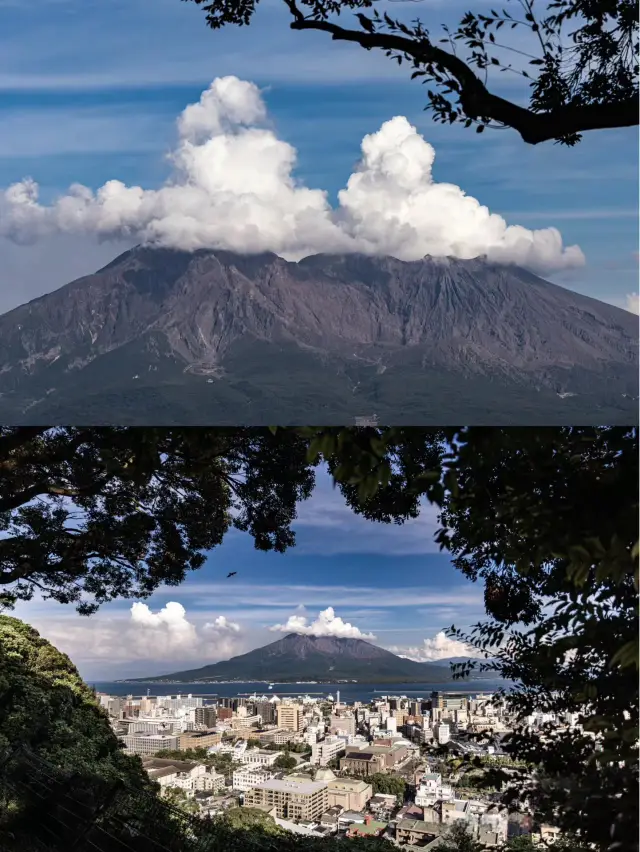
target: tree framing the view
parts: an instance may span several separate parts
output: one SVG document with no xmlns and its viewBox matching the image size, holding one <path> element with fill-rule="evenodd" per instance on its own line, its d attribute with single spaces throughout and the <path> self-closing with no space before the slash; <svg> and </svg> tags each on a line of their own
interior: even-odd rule
<svg viewBox="0 0 640 852">
<path fill-rule="evenodd" d="M 508 0 L 510 10 L 493 8 L 488 14 L 469 12 L 463 16 L 455 30 L 443 25 L 443 37 L 435 38 L 419 19 L 407 24 L 375 9 L 375 0 L 284 0 L 292 17 L 291 30 L 326 32 L 333 40 L 350 42 L 368 50 L 380 50 L 400 64 L 407 62 L 412 70 L 411 78 L 427 84 L 427 105 L 436 121 L 452 124 L 459 121 L 481 133 L 486 128 L 512 128 L 530 145 L 552 140 L 573 147 L 587 131 L 633 126 L 639 123 L 638 94 L 638 0 L 553 0 L 541 11 L 534 10 L 534 0 Z M 189 0 L 204 8 L 207 25 L 215 31 L 228 24 L 250 25 L 259 0 Z M 489 70 L 515 73 L 529 85 L 529 103 L 527 107 L 496 94 Z M 513 30 L 528 31 L 532 44 L 525 50 L 510 44 L 507 34 Z M 335 18 L 347 11 L 354 12 L 361 28 L 353 30 L 336 24 Z M 364 11 L 374 9 L 368 17 Z"/>
</svg>

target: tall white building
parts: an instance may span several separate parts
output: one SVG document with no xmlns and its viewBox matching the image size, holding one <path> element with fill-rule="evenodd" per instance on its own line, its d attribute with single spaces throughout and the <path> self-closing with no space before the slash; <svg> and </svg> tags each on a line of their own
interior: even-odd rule
<svg viewBox="0 0 640 852">
<path fill-rule="evenodd" d="M 436 726 L 435 731 L 435 735 L 437 740 L 439 744 L 443 744 L 447 743 L 450 739 L 450 725 L 443 723 L 441 723 Z"/>
<path fill-rule="evenodd" d="M 330 761 L 345 752 L 345 740 L 337 736 L 328 736 L 322 741 L 312 744 L 312 751 L 310 761 L 311 765 L 327 766 Z"/>
</svg>

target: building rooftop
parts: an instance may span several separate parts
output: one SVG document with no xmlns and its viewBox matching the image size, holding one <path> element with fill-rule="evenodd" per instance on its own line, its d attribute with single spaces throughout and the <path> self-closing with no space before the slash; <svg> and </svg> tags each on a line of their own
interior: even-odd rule
<svg viewBox="0 0 640 852">
<path fill-rule="evenodd" d="M 420 832 L 437 835 L 441 833 L 441 828 L 439 824 L 429 823 L 422 820 L 412 819 L 402 819 L 397 824 L 397 829 Z"/>
<path fill-rule="evenodd" d="M 256 785 L 256 789 L 266 789 L 275 790 L 281 792 L 300 793 L 310 795 L 322 789 L 326 789 L 327 785 L 326 782 L 318 782 L 309 780 L 305 781 L 298 781 L 288 778 L 286 779 L 272 779 Z"/>
</svg>

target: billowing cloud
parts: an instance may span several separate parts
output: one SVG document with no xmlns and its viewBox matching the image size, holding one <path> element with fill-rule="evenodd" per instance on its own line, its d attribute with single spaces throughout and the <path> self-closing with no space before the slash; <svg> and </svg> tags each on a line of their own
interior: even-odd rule
<svg viewBox="0 0 640 852">
<path fill-rule="evenodd" d="M 626 299 L 626 308 L 631 312 L 636 314 L 640 314 L 640 297 L 638 293 L 633 293 L 631 294 L 627 294 Z"/>
<path fill-rule="evenodd" d="M 222 633 L 239 633 L 241 629 L 239 624 L 228 620 L 225 616 L 222 615 L 215 618 L 213 622 L 209 622 L 205 623 L 204 628 L 206 630 Z"/>
<path fill-rule="evenodd" d="M 316 636 L 330 636 L 348 638 L 375 639 L 374 634 L 362 632 L 358 627 L 345 621 L 336 615 L 333 607 L 329 607 L 319 613 L 317 618 L 310 623 L 307 617 L 300 615 L 291 615 L 285 624 L 277 624 L 269 628 L 272 632 L 293 633 Z"/>
<path fill-rule="evenodd" d="M 238 623 L 230 621 L 222 614 L 205 623 L 188 616 L 185 606 L 173 600 L 154 612 L 146 603 L 137 602 L 132 604 L 128 612 L 111 616 L 101 612 L 92 617 L 89 625 L 86 619 L 75 616 L 61 617 L 56 611 L 53 616 L 35 620 L 34 626 L 61 650 L 69 654 L 76 663 L 87 665 L 127 665 L 137 663 L 150 664 L 159 671 L 174 660 L 186 664 L 192 661 L 194 666 L 229 658 L 245 650 L 247 636 Z"/>
<path fill-rule="evenodd" d="M 12 185 L 0 195 L 0 234 L 22 244 L 56 233 L 94 234 L 101 239 L 133 239 L 147 244 L 192 250 L 200 248 L 221 249 L 249 253 L 272 251 L 292 261 L 319 252 L 358 252 L 392 255 L 406 261 L 426 256 L 469 258 L 484 256 L 496 262 L 514 262 L 541 271 L 578 266 L 585 260 L 578 246 L 564 247 L 560 232 L 553 228 L 534 230 L 510 224 L 454 184 L 436 183 L 432 173 L 436 151 L 403 116 L 395 116 L 362 140 L 362 158 L 338 198 L 338 207 L 331 208 L 324 190 L 307 188 L 293 177 L 297 151 L 271 129 L 259 89 L 252 82 L 226 77 L 215 79 L 196 104 L 189 105 L 178 118 L 178 142 L 170 157 L 174 174 L 160 189 L 150 190 L 111 179 L 95 192 L 77 183 L 49 206 L 40 203 L 37 183 L 30 178 Z"/>
<path fill-rule="evenodd" d="M 422 646 L 406 647 L 393 646 L 388 649 L 401 656 L 421 662 L 435 661 L 455 657 L 480 657 L 484 656 L 473 647 L 456 639 L 447 637 L 442 630 L 432 638 L 424 639 Z"/>
</svg>

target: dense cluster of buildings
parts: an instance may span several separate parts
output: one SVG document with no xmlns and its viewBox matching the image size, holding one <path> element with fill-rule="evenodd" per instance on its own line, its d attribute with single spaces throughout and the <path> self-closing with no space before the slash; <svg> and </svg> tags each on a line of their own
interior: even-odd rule
<svg viewBox="0 0 640 852">
<path fill-rule="evenodd" d="M 443 777 L 440 749 L 501 758 L 500 738 L 510 729 L 506 709 L 489 694 L 468 695 L 436 691 L 425 699 L 411 699 L 404 696 L 382 696 L 371 703 L 357 702 L 348 706 L 338 696 L 315 697 L 241 696 L 216 699 L 193 695 L 129 697 L 99 696 L 127 752 L 141 756 L 146 770 L 162 789 L 177 788 L 199 804 L 201 813 L 214 815 L 234 806 L 259 808 L 287 830 L 317 836 L 332 834 L 385 836 L 406 850 L 436 847 L 450 826 L 459 822 L 488 847 L 499 847 L 513 834 L 540 836 L 525 815 L 509 816 L 496 806 L 496 797 L 474 795 L 454 771 Z M 396 775 L 405 781 L 403 802 L 395 794 L 381 792 L 379 778 Z M 157 756 L 164 751 L 193 753 L 196 748 L 200 759 L 184 760 L 180 756 Z M 285 752 L 289 758 L 287 770 L 277 758 Z M 468 734 L 486 733 L 483 745 Z M 531 725 L 543 725 L 547 718 L 531 718 Z"/>
</svg>

